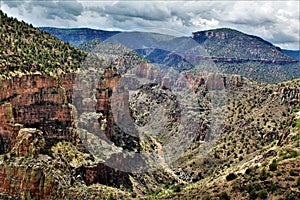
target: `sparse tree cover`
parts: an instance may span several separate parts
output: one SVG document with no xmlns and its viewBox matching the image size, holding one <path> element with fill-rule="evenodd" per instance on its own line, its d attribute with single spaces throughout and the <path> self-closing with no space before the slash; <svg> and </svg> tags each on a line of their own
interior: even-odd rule
<svg viewBox="0 0 300 200">
<path fill-rule="evenodd" d="M 60 69 L 64 72 L 68 72 L 73 71 L 80 67 L 80 64 L 88 53 L 86 53 L 74 47 L 59 40 L 53 36 L 42 31 L 34 28 L 24 22 L 18 22 L 16 18 L 9 17 L 0 10 L 0 37 L 6 39 L 1 39 L 0 50 L 0 67 L 1 71 L 0 73 L 1 77 L 5 77 L 9 76 L 13 73 L 20 73 L 39 72 L 47 74 L 56 74 L 58 69 Z"/>
</svg>

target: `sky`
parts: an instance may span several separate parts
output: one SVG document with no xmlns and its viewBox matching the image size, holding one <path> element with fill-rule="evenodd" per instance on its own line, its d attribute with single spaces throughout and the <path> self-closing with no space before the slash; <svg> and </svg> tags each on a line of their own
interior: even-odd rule
<svg viewBox="0 0 300 200">
<path fill-rule="evenodd" d="M 245 33 L 258 36 L 284 49 L 300 50 L 299 38 L 300 20 L 299 12 L 300 0 L 290 1 L 154 1 L 140 1 L 136 0 L 126 1 L 99 1 L 95 0 L 91 1 L 69 0 L 60 1 L 52 0 L 45 0 L 39 1 L 35 0 L 27 1 L 1 0 L 1 10 L 10 15 L 38 27 L 47 26 L 72 28 L 77 27 L 85 27 L 106 30 L 137 31 L 145 31 L 155 32 L 179 36 L 191 36 L 192 32 L 212 29 L 224 27 L 236 29 Z"/>
</svg>

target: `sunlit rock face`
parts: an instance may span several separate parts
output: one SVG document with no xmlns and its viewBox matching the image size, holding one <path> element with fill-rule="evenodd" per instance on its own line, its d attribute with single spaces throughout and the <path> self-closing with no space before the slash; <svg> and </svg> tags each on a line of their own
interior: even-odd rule
<svg viewBox="0 0 300 200">
<path fill-rule="evenodd" d="M 45 140 L 41 131 L 33 128 L 24 128 L 20 130 L 17 136 L 15 144 L 12 150 L 12 152 L 15 152 L 17 156 L 33 157 L 37 157 L 41 150 L 44 149 L 45 144 Z"/>
<path fill-rule="evenodd" d="M 22 127 L 33 128 L 37 128 L 43 131 L 48 146 L 53 143 L 57 139 L 63 139 L 72 140 L 73 136 L 70 127 L 72 127 L 72 107 L 68 104 L 70 93 L 72 86 L 72 75 L 67 76 L 67 75 L 57 78 L 44 75 L 25 75 L 21 76 L 13 77 L 11 79 L 1 80 L 0 85 L 2 89 L 0 92 L 0 100 L 2 103 L 0 106 L 0 118 L 1 116 L 0 136 L 5 145 L 1 150 L 1 153 L 7 152 L 11 147 L 10 142 L 14 143 L 17 131 Z"/>
<path fill-rule="evenodd" d="M 71 141 L 75 140 L 74 123 L 74 117 L 77 118 L 75 111 L 84 112 L 95 112 L 103 114 L 99 120 L 99 126 L 101 126 L 101 120 L 105 120 L 106 124 L 104 132 L 109 139 L 112 139 L 113 131 L 113 123 L 123 114 L 119 112 L 114 119 L 111 110 L 111 104 L 110 100 L 112 93 L 116 91 L 117 84 L 120 78 L 118 72 L 114 69 L 107 69 L 103 74 L 103 79 L 96 81 L 93 89 L 96 89 L 95 101 L 87 101 L 86 99 L 90 98 L 91 92 L 87 87 L 84 78 L 80 81 L 80 76 L 74 73 L 64 74 L 58 77 L 54 77 L 45 75 L 23 75 L 0 81 L 0 85 L 1 89 L 0 94 L 0 139 L 4 145 L 0 149 L 1 153 L 9 152 L 20 128 L 24 127 L 31 128 L 37 128 L 43 131 L 46 142 L 46 146 L 51 146 L 60 140 L 67 140 Z M 128 101 L 128 92 L 123 92 L 114 95 L 115 102 L 121 102 Z M 76 96 L 74 96 L 74 90 L 76 90 Z M 73 103 L 79 110 L 72 105 Z M 119 109 L 120 112 L 125 109 Z M 128 106 L 126 103 L 123 105 Z M 114 105 L 115 107 L 120 105 Z"/>
<path fill-rule="evenodd" d="M 58 184 L 58 181 L 55 175 L 51 175 L 51 170 L 44 164 L 50 160 L 43 157 L 38 157 L 45 145 L 45 140 L 41 131 L 34 128 L 23 128 L 19 130 L 17 137 L 16 136 L 15 143 L 10 152 L 1 157 L 0 162 L 0 179 L 1 183 L 0 190 L 2 194 L 4 193 L 13 196 L 17 199 L 21 199 L 20 194 L 24 197 L 29 199 L 33 198 L 40 199 L 48 199 L 51 197 L 61 198 L 62 197 L 59 193 L 60 189 L 64 184 Z M 4 196 L 0 196 L 1 200 L 3 197 Z"/>
</svg>

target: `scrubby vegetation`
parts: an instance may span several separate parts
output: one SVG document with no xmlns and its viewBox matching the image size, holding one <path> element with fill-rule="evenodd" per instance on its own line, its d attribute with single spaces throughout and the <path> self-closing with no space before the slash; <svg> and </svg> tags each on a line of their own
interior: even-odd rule
<svg viewBox="0 0 300 200">
<path fill-rule="evenodd" d="M 53 36 L 35 28 L 31 25 L 29 25 L 24 22 L 20 22 L 15 18 L 9 17 L 0 10 L 0 34 L 1 38 L 0 45 L 0 68 L 1 70 L 0 75 L 4 78 L 17 73 L 32 73 L 36 72 L 48 74 L 56 74 L 62 72 L 67 72 L 74 71 L 80 67 L 80 63 L 85 59 L 86 53 L 78 49 L 59 40 Z"/>
<path fill-rule="evenodd" d="M 220 72 L 232 74 L 239 74 L 256 81 L 272 83 L 286 81 L 300 77 L 299 65 L 299 61 L 291 57 L 284 54 L 281 49 L 262 39 L 256 36 L 248 35 L 232 29 L 226 28 L 203 31 L 193 33 L 194 39 L 203 45 L 209 55 L 213 57 L 215 64 Z M 204 66 L 209 64 L 205 62 Z"/>
</svg>

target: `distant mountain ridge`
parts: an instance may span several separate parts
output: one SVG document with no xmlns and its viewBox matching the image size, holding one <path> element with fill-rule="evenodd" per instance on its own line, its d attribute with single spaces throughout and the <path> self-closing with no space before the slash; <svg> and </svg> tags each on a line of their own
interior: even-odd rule
<svg viewBox="0 0 300 200">
<path fill-rule="evenodd" d="M 73 29 L 49 28 L 41 28 L 41 29 L 55 36 L 80 48 L 78 44 L 83 44 L 94 39 L 99 39 L 105 43 L 120 44 L 134 50 L 150 61 L 159 65 L 164 68 L 168 68 L 172 67 L 180 71 L 188 70 L 190 71 L 216 71 L 228 74 L 238 74 L 259 82 L 267 82 L 272 83 L 290 80 L 300 77 L 299 61 L 292 52 L 284 51 L 265 40 L 257 36 L 251 35 L 229 28 L 223 28 L 194 32 L 191 37 L 177 37 L 158 33 L 105 31 L 83 28 Z M 215 66 L 212 70 L 211 64 Z M 145 53 L 151 50 L 151 53 Z"/>
<path fill-rule="evenodd" d="M 99 39 L 103 41 L 117 34 L 127 34 L 132 35 L 136 34 L 140 35 L 141 34 L 146 34 L 140 39 L 144 39 L 148 33 L 140 32 L 133 32 L 111 31 L 103 30 L 99 29 L 83 28 L 68 28 L 46 27 L 39 27 L 39 29 L 49 33 L 64 41 L 76 46 L 80 45 L 79 44 L 87 42 L 94 39 Z M 220 28 L 216 29 L 193 32 L 191 37 L 201 44 L 203 44 L 206 39 L 211 39 L 214 34 L 219 36 L 224 39 L 231 39 L 237 36 L 241 37 L 246 36 L 255 40 L 259 40 L 263 44 L 267 46 L 273 46 L 271 43 L 257 36 L 246 34 L 234 29 L 226 28 Z M 287 55 L 295 59 L 299 60 L 300 56 L 299 54 L 300 50 L 294 50 L 282 49 L 274 46 L 278 50 Z M 159 35 L 169 37 L 164 34 L 156 34 Z M 173 36 L 169 36 L 170 38 L 177 38 Z M 151 35 L 156 33 L 150 33 Z M 207 34 L 207 36 L 204 35 Z"/>
<path fill-rule="evenodd" d="M 275 62 L 278 61 L 292 62 L 294 59 L 291 57 L 286 55 L 282 52 L 280 48 L 275 46 L 269 42 L 262 39 L 262 38 L 255 36 L 246 34 L 239 31 L 227 28 L 222 28 L 218 29 L 195 32 L 192 34 L 192 38 L 201 44 L 208 52 L 211 56 L 220 57 L 232 58 L 238 59 L 261 60 L 267 60 Z"/>
<path fill-rule="evenodd" d="M 58 38 L 75 46 L 77 46 L 82 43 L 95 39 L 99 39 L 104 40 L 116 34 L 121 33 L 118 31 L 109 31 L 99 30 L 87 28 L 65 28 L 45 27 L 39 27 L 39 29 L 40 29 L 51 34 Z"/>
</svg>

